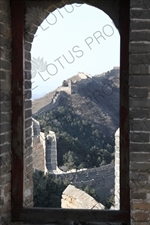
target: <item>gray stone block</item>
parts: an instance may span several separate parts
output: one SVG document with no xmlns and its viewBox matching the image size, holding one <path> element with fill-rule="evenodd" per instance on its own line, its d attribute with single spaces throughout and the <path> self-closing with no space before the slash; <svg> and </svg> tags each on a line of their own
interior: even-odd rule
<svg viewBox="0 0 150 225">
<path fill-rule="evenodd" d="M 130 79 L 129 84 L 131 87 L 149 87 L 150 83 L 150 75 L 130 75 Z"/>
<path fill-rule="evenodd" d="M 31 70 L 31 62 L 27 61 L 25 61 L 25 70 Z"/>
<path fill-rule="evenodd" d="M 32 101 L 27 99 L 26 98 L 25 104 L 25 108 L 26 110 L 31 108 L 32 106 Z"/>
<path fill-rule="evenodd" d="M 150 10 L 146 9 L 138 8 L 132 8 L 130 11 L 130 18 L 135 19 L 133 18 L 138 19 L 150 19 Z"/>
<path fill-rule="evenodd" d="M 133 98 L 148 98 L 149 92 L 148 86 L 147 88 L 138 88 L 140 87 L 136 88 L 132 87 L 134 88 L 130 88 L 129 91 L 129 96 Z"/>
<path fill-rule="evenodd" d="M 138 143 L 143 142 L 149 142 L 150 140 L 150 134 L 148 133 L 144 133 L 138 132 L 140 133 L 131 132 L 130 135 L 130 141 L 133 142 L 140 142 Z"/>
<path fill-rule="evenodd" d="M 143 20 L 145 19 L 141 20 L 143 19 L 133 19 L 132 21 L 131 19 L 130 28 L 132 30 L 149 30 L 150 28 L 150 19 L 148 20 L 149 19 Z"/>
<path fill-rule="evenodd" d="M 11 69 L 11 63 L 9 61 L 5 61 L 1 59 L 0 60 L 0 65 L 1 69 L 3 69 L 7 71 L 10 71 Z"/>
<path fill-rule="evenodd" d="M 134 120 L 130 121 L 130 131 L 134 131 L 132 132 L 137 131 L 143 132 L 144 131 L 150 131 L 150 120 L 141 120 L 143 121 L 139 120 Z"/>
<path fill-rule="evenodd" d="M 130 98 L 129 103 L 130 107 L 135 107 L 142 108 L 140 107 L 145 108 L 149 108 L 150 106 L 150 99 L 136 99 Z"/>
<path fill-rule="evenodd" d="M 139 30 L 140 31 L 136 30 L 131 30 L 130 35 L 130 41 L 150 41 L 150 31 L 146 30 L 141 30 L 143 31 Z"/>
<path fill-rule="evenodd" d="M 130 42 L 129 45 L 129 52 L 133 54 L 134 53 L 144 53 L 145 54 L 150 52 L 150 43 L 149 43 L 145 41 L 146 42 L 143 41 L 142 43 L 138 42 Z"/>
<path fill-rule="evenodd" d="M 26 111 L 25 109 L 25 118 L 27 119 L 31 117 L 32 115 L 32 110 L 31 109 L 27 109 Z"/>
<path fill-rule="evenodd" d="M 136 108 L 135 109 L 133 108 L 129 110 L 130 116 L 130 118 L 135 118 L 136 119 L 137 118 L 146 119 L 150 118 L 150 113 L 148 108 L 144 108 L 146 109 L 142 108 L 143 109 Z"/>
<path fill-rule="evenodd" d="M 134 162 L 145 162 L 149 160 L 150 160 L 150 153 L 143 153 L 145 152 L 141 153 L 143 152 L 137 153 L 138 152 L 134 153 L 131 153 L 130 156 L 130 160 Z M 149 176 L 147 175 L 149 174 L 145 175 L 143 176 Z M 135 176 L 135 173 L 134 174 Z"/>
<path fill-rule="evenodd" d="M 149 152 L 150 150 L 150 143 L 130 143 L 130 152 Z"/>
<path fill-rule="evenodd" d="M 148 0 L 143 0 L 145 1 L 141 0 L 143 1 L 139 0 L 133 0 L 131 1 L 130 2 L 130 7 L 133 8 L 148 9 L 150 9 L 150 1 Z"/>
</svg>

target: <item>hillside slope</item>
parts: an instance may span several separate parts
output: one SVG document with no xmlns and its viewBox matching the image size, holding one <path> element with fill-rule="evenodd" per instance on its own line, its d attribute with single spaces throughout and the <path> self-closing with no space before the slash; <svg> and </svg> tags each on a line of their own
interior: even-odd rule
<svg viewBox="0 0 150 225">
<path fill-rule="evenodd" d="M 74 76 L 63 83 L 67 86 L 67 84 L 72 78 L 71 90 L 71 94 L 69 94 L 64 91 L 60 92 L 58 101 L 56 98 L 57 103 L 55 107 L 51 107 L 51 110 L 45 107 L 46 110 L 40 115 L 33 116 L 40 121 L 42 127 L 47 133 L 50 129 L 56 132 L 58 153 L 58 162 L 59 166 L 65 166 L 69 169 L 73 168 L 92 167 L 110 163 L 113 161 L 114 144 L 114 134 L 119 126 L 119 69 L 114 69 L 104 74 L 85 78 L 81 79 L 79 75 Z M 57 90 L 48 94 L 44 97 L 33 102 L 33 107 L 37 106 L 37 111 L 45 105 L 48 105 L 51 100 L 56 93 Z"/>
</svg>

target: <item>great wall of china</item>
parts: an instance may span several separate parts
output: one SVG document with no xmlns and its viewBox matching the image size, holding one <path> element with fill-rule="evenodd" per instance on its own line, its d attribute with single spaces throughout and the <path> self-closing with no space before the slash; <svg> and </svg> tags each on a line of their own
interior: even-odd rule
<svg viewBox="0 0 150 225">
<path fill-rule="evenodd" d="M 52 109 L 58 105 L 61 94 L 61 92 L 65 92 L 70 95 L 71 94 L 77 91 L 77 85 L 79 85 L 83 84 L 81 83 L 88 84 L 90 82 L 92 82 L 92 79 L 88 79 L 91 78 L 90 75 L 86 74 L 82 72 L 83 73 L 78 73 L 78 77 L 79 77 L 80 84 L 79 83 L 75 78 L 71 80 L 70 79 L 66 82 L 66 86 L 61 86 L 57 88 L 55 93 L 52 98 L 50 102 L 40 109 L 34 112 L 33 113 L 34 116 L 38 116 L 43 114 Z"/>
<path fill-rule="evenodd" d="M 42 148 L 44 153 L 41 155 L 41 149 L 39 149 L 40 154 L 36 154 L 42 156 L 42 160 L 34 158 L 34 165 L 35 169 L 42 168 L 42 171 L 51 173 L 54 176 L 60 177 L 62 179 L 66 179 L 77 188 L 82 188 L 88 185 L 89 187 L 94 188 L 99 197 L 101 203 L 103 204 L 106 200 L 110 198 L 110 196 L 114 196 L 115 205 L 115 209 L 119 209 L 119 192 L 120 188 L 119 181 L 120 183 L 119 174 L 119 128 L 115 134 L 115 163 L 113 164 L 106 165 L 89 169 L 85 168 L 81 170 L 74 170 L 65 172 L 59 169 L 57 162 L 57 145 L 56 136 L 53 131 L 49 131 L 49 133 L 46 137 L 41 131 L 39 122 L 33 118 L 33 139 L 34 151 L 38 151 L 36 148 L 37 144 L 42 144 Z M 58 105 L 62 90 L 69 94 L 70 94 L 77 90 L 77 80 L 68 80 L 68 86 L 59 87 L 52 98 L 51 102 L 36 112 L 34 116 L 42 115 L 44 113 L 52 109 Z M 80 82 L 82 83 L 82 81 L 88 83 L 93 79 L 86 79 L 90 77 L 83 73 L 79 73 L 81 78 Z M 43 165 L 37 166 L 36 160 L 43 162 Z"/>
<path fill-rule="evenodd" d="M 37 167 L 36 162 L 41 162 L 45 164 L 41 167 L 45 173 L 48 172 L 54 176 L 59 177 L 64 180 L 65 179 L 78 188 L 82 188 L 88 185 L 89 187 L 94 188 L 102 204 L 108 199 L 112 196 L 114 196 L 115 200 L 116 207 L 119 207 L 119 170 L 119 128 L 115 134 L 115 163 L 89 169 L 85 168 L 80 170 L 73 170 L 65 172 L 59 169 L 57 165 L 57 145 L 56 136 L 53 131 L 49 131 L 49 133 L 46 137 L 40 130 L 40 126 L 39 122 L 33 119 L 33 135 L 34 151 L 38 151 L 36 148 L 40 142 L 44 148 L 39 150 L 39 152 L 44 151 L 40 159 L 35 158 L 34 161 L 35 169 L 38 170 L 38 165 Z"/>
</svg>

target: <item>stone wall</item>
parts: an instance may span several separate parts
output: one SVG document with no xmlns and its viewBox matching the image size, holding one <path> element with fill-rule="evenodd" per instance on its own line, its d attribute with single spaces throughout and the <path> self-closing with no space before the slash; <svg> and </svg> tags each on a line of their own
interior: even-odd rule
<svg viewBox="0 0 150 225">
<path fill-rule="evenodd" d="M 32 130 L 33 137 L 39 136 L 40 134 L 40 125 L 39 121 L 35 120 L 32 116 L 32 126 L 33 132 Z"/>
<path fill-rule="evenodd" d="M 46 163 L 46 147 L 45 136 L 43 132 L 42 133 L 40 129 L 40 125 L 39 121 L 38 121 L 33 118 L 32 119 L 32 127 L 33 133 L 32 140 L 33 156 L 32 154 L 33 162 L 33 168 L 34 172 L 36 170 L 43 171 L 45 173 L 47 172 Z"/>
<path fill-rule="evenodd" d="M 51 110 L 58 105 L 61 94 L 61 92 L 56 92 L 51 101 L 48 105 L 45 106 L 40 109 L 35 113 L 33 114 L 36 116 L 42 115 L 43 113 L 47 113 L 46 112 Z"/>
<path fill-rule="evenodd" d="M 115 182 L 114 195 L 115 209 L 119 210 L 120 208 L 120 140 L 119 142 L 120 134 L 120 130 L 119 127 L 115 134 Z"/>
<path fill-rule="evenodd" d="M 10 5 L 8 0 L 0 0 L 0 224 L 9 224 L 10 219 L 11 205 L 11 197 L 10 193 L 11 189 L 11 30 L 10 9 Z"/>
<path fill-rule="evenodd" d="M 114 195 L 115 175 L 113 174 L 115 173 L 114 168 L 114 164 L 110 164 L 108 165 L 90 169 L 84 169 L 79 171 L 73 172 L 69 172 L 62 174 L 57 174 L 57 177 L 61 177 L 64 181 L 66 179 L 77 188 L 84 188 L 87 186 L 88 186 L 95 189 L 97 196 L 98 194 L 99 199 L 102 204 L 106 204 L 107 200 L 111 197 L 109 196 L 114 196 Z"/>
<path fill-rule="evenodd" d="M 57 145 L 55 132 L 51 131 L 49 131 L 49 133 L 46 138 L 46 166 L 48 170 L 49 171 L 53 171 L 57 170 Z"/>
<path fill-rule="evenodd" d="M 95 199 L 83 191 L 79 189 L 72 185 L 68 185 L 66 189 L 64 191 L 62 195 L 61 204 L 61 208 L 78 209 L 95 209 L 103 210 L 105 208 L 102 204 L 98 203 Z"/>
<path fill-rule="evenodd" d="M 149 192 L 150 188 L 150 125 L 150 69 L 150 26 L 150 0 L 141 1 L 131 0 L 130 5 L 131 9 L 130 26 L 130 44 L 129 48 L 130 74 L 129 84 L 130 88 L 129 97 L 130 95 L 130 103 L 129 101 L 130 112 L 129 117 L 130 115 L 130 187 L 131 215 L 132 225 L 146 225 L 150 224 L 150 196 Z"/>
</svg>

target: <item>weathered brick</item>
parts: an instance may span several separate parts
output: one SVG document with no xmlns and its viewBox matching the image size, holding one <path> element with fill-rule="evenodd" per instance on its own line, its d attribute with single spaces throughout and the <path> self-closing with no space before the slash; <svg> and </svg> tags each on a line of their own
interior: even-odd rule
<svg viewBox="0 0 150 225">
<path fill-rule="evenodd" d="M 5 92 L 7 94 L 8 92 L 8 94 L 12 92 L 10 91 L 11 89 L 11 75 L 10 71 L 5 71 L 5 76 L 4 81 L 3 79 L 0 83 L 0 91 Z M 10 95 L 10 100 L 11 98 L 11 94 Z"/>
<path fill-rule="evenodd" d="M 142 43 L 138 42 L 130 42 L 129 47 L 129 52 L 133 54 L 134 53 L 139 53 L 137 54 L 141 53 L 145 54 L 150 52 L 150 43 L 145 41 L 146 42 L 143 41 Z"/>
<path fill-rule="evenodd" d="M 11 210 L 11 206 L 8 202 L 8 204 L 6 204 L 2 207 L 1 211 L 3 215 L 4 214 Z"/>
<path fill-rule="evenodd" d="M 5 61 L 1 59 L 0 60 L 0 65 L 1 69 L 2 69 L 10 71 L 11 69 L 11 63 L 7 61 Z"/>
<path fill-rule="evenodd" d="M 150 107 L 150 99 L 136 99 L 130 98 L 129 103 L 130 107 L 148 108 Z"/>
<path fill-rule="evenodd" d="M 26 141 L 27 142 L 25 148 L 25 152 L 24 156 L 25 158 L 32 154 L 33 151 L 31 145 L 28 145 L 30 144 Z"/>
<path fill-rule="evenodd" d="M 11 151 L 11 144 L 5 143 L 7 144 L 2 144 L 4 145 L 0 146 L 0 154 L 6 153 L 10 153 Z"/>
<path fill-rule="evenodd" d="M 25 70 L 31 70 L 31 62 L 27 61 L 25 61 Z"/>
<path fill-rule="evenodd" d="M 5 72 L 6 71 L 2 70 L 0 72 L 1 73 L 0 80 L 5 80 Z M 0 86 L 1 87 L 1 83 Z M 1 91 L 1 88 L 0 89 Z"/>
<path fill-rule="evenodd" d="M 141 31 L 133 30 L 135 31 L 131 31 L 130 34 L 130 40 L 133 41 L 144 41 L 142 42 L 146 41 L 150 41 L 150 31 L 145 30 L 147 31 L 141 30 L 143 31 L 139 30 Z"/>
<path fill-rule="evenodd" d="M 30 81 L 31 77 L 32 79 L 31 71 L 25 71 L 25 79 Z"/>
<path fill-rule="evenodd" d="M 137 222 L 133 221 L 135 222 L 131 223 L 131 225 L 149 225 L 149 222 Z"/>
<path fill-rule="evenodd" d="M 25 89 L 27 90 L 32 88 L 32 84 L 31 81 L 26 80 L 25 83 Z"/>
<path fill-rule="evenodd" d="M 1 1 L 0 8 L 1 11 L 4 11 L 2 12 L 9 15 L 8 6 L 8 5 L 7 1 Z"/>
<path fill-rule="evenodd" d="M 6 142 L 7 141 L 5 137 L 5 134 L 0 134 L 0 144 L 2 144 Z"/>
<path fill-rule="evenodd" d="M 38 28 L 39 27 L 34 24 L 29 24 L 31 25 L 25 26 L 25 33 L 30 33 L 34 35 L 36 32 Z"/>
<path fill-rule="evenodd" d="M 133 142 L 149 142 L 150 140 L 149 138 L 150 134 L 149 133 L 135 132 L 130 132 L 130 141 Z"/>
<path fill-rule="evenodd" d="M 146 54 L 130 54 L 129 57 L 129 61 L 132 66 L 132 64 L 135 65 L 133 64 L 137 65 L 141 65 L 142 64 L 146 67 L 148 63 L 149 65 L 150 61 L 150 54 L 148 53 Z M 138 36 L 138 33 L 136 33 L 136 36 Z"/>
<path fill-rule="evenodd" d="M 137 211 L 135 211 L 132 216 L 134 217 L 132 218 L 136 221 L 144 221 L 144 223 L 147 219 L 148 221 L 149 215 L 149 214 L 145 212 Z"/>
<path fill-rule="evenodd" d="M 29 165 L 31 163 L 32 163 L 33 160 L 33 156 L 31 155 L 25 159 L 25 167 Z"/>
<path fill-rule="evenodd" d="M 7 24 L 11 23 L 10 22 L 10 15 L 9 17 L 8 13 L 4 13 L 4 12 L 3 10 L 1 14 L 0 12 L 0 23 Z"/>
<path fill-rule="evenodd" d="M 150 19 L 150 12 L 149 14 L 150 10 L 146 9 L 138 8 L 132 8 L 130 11 L 130 18 L 135 19 L 133 18 L 138 19 Z M 135 39 L 136 41 L 136 36 Z"/>
<path fill-rule="evenodd" d="M 11 40 L 10 39 L 6 37 L 0 36 L 1 49 L 3 49 L 3 47 L 4 47 L 9 50 L 10 50 L 11 46 Z"/>
<path fill-rule="evenodd" d="M 25 189 L 30 188 L 32 185 L 32 181 L 30 180 L 26 180 L 25 185 Z"/>
<path fill-rule="evenodd" d="M 130 156 L 130 160 L 134 162 L 147 162 L 145 161 L 149 162 L 148 161 L 150 162 L 150 153 L 139 153 L 135 152 L 137 153 L 131 153 Z"/>
<path fill-rule="evenodd" d="M 130 29 L 133 30 L 149 30 L 150 28 L 150 19 L 148 20 L 146 20 L 142 19 L 144 20 L 140 19 L 132 19 L 130 25 Z"/>
<path fill-rule="evenodd" d="M 150 129 L 150 120 L 145 120 L 147 119 L 143 120 L 134 120 L 130 121 L 130 130 L 132 131 L 136 131 L 134 132 L 138 131 L 142 131 L 140 132 L 145 131 L 149 131 Z"/>
<path fill-rule="evenodd" d="M 10 183 L 5 186 L 4 187 L 4 194 L 5 194 L 9 192 L 10 192 L 11 188 L 11 184 Z"/>
<path fill-rule="evenodd" d="M 130 196 L 131 194 L 131 199 L 138 199 L 136 200 L 140 199 L 145 200 L 146 198 L 146 193 L 142 193 L 144 192 L 140 193 L 142 192 L 138 193 L 134 191 L 135 192 L 131 192 Z"/>
<path fill-rule="evenodd" d="M 149 171 L 150 167 L 150 163 L 146 162 L 141 162 L 143 163 L 138 162 L 140 163 L 136 162 L 131 162 L 130 165 L 130 170 L 134 171 L 138 171 L 138 170 L 146 172 L 147 171 Z"/>
<path fill-rule="evenodd" d="M 25 129 L 31 126 L 32 124 L 32 119 L 30 117 L 29 119 L 25 121 Z"/>
<path fill-rule="evenodd" d="M 130 78 L 129 85 L 135 87 L 149 87 L 150 83 L 150 76 L 148 75 L 138 75 L 140 76 L 136 75 L 130 75 Z"/>
<path fill-rule="evenodd" d="M 26 149 L 27 149 L 31 147 L 32 143 L 32 137 L 31 136 L 27 139 L 26 137 L 25 148 Z M 28 154 L 27 153 L 27 155 L 28 155 Z"/>
<path fill-rule="evenodd" d="M 25 99 L 31 99 L 32 95 L 32 91 L 31 90 L 27 90 L 26 92 L 25 90 Z"/>
<path fill-rule="evenodd" d="M 27 174 L 32 172 L 33 170 L 33 164 L 32 163 L 30 164 L 26 167 L 26 171 L 25 171 Z"/>
<path fill-rule="evenodd" d="M 140 203 L 139 202 L 135 203 L 131 203 L 132 208 L 138 210 L 138 209 L 141 210 L 149 210 L 150 208 L 150 203 L 144 202 L 144 201 Z"/>
<path fill-rule="evenodd" d="M 32 44 L 29 42 L 25 41 L 25 45 L 23 46 L 25 46 L 25 50 L 29 52 L 31 51 Z"/>
<path fill-rule="evenodd" d="M 145 1 L 141 0 L 143 1 L 139 0 L 131 0 L 130 5 L 131 8 L 135 8 L 148 9 L 150 8 L 150 4 L 149 0 L 143 0 Z"/>
<path fill-rule="evenodd" d="M 141 65 L 139 61 L 138 65 L 137 63 L 130 63 L 129 73 L 132 75 L 132 74 L 135 75 L 141 75 L 144 74 L 142 75 L 149 74 L 150 74 L 150 69 L 149 64 L 144 64 L 141 62 L 142 63 Z"/>
<path fill-rule="evenodd" d="M 144 153 L 149 152 L 149 147 L 150 143 L 130 143 L 130 153 L 134 152 L 138 152 L 142 153 L 146 152 Z"/>
<path fill-rule="evenodd" d="M 10 112 L 9 113 L 12 111 L 11 110 L 11 106 L 10 102 L 12 101 L 8 102 L 10 101 L 6 102 L 0 102 L 0 108 L 1 112 L 6 113 Z"/>
<path fill-rule="evenodd" d="M 129 89 L 129 95 L 130 97 L 139 98 L 147 98 L 149 95 L 149 88 L 148 87 L 146 88 L 135 88 L 133 87 Z"/>
<path fill-rule="evenodd" d="M 0 205 L 4 205 L 4 198 L 0 197 Z"/>
<path fill-rule="evenodd" d="M 33 110 L 29 109 L 25 111 L 25 118 L 27 119 L 31 117 L 32 115 L 32 111 Z"/>
<path fill-rule="evenodd" d="M 32 128 L 31 127 L 29 128 L 25 131 L 25 138 L 28 138 L 32 136 Z"/>
<path fill-rule="evenodd" d="M 25 108 L 26 110 L 31 108 L 32 106 L 32 101 L 27 99 L 25 102 Z"/>
<path fill-rule="evenodd" d="M 5 24 L 1 23 L 0 24 L 0 35 L 2 35 L 4 37 L 11 38 L 11 30 L 8 24 L 7 23 L 7 27 Z"/>
<path fill-rule="evenodd" d="M 5 174 L 10 173 L 11 169 L 11 165 L 3 165 L 5 166 L 1 166 L 1 174 Z"/>
<path fill-rule="evenodd" d="M 7 173 L 9 174 L 5 174 L 4 177 L 4 182 L 2 183 L 6 184 L 11 182 L 11 173 Z"/>
<path fill-rule="evenodd" d="M 142 109 L 136 108 L 132 108 L 131 110 L 131 107 L 129 113 L 130 111 L 130 118 L 135 118 L 136 119 L 137 118 L 146 119 L 150 118 L 150 113 L 148 107 L 147 109 L 143 109 L 142 107 Z"/>
</svg>

